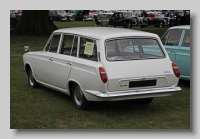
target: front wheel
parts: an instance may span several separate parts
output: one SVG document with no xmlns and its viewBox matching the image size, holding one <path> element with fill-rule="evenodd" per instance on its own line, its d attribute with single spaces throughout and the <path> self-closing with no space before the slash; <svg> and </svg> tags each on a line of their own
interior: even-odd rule
<svg viewBox="0 0 200 139">
<path fill-rule="evenodd" d="M 89 104 L 89 103 L 85 97 L 82 90 L 81 89 L 79 85 L 76 84 L 73 86 L 72 99 L 75 107 L 79 109 L 87 109 Z"/>
<path fill-rule="evenodd" d="M 30 69 L 28 73 L 28 79 L 29 87 L 32 88 L 37 88 L 39 85 L 35 79 L 33 75 L 33 73 L 31 69 Z"/>
</svg>

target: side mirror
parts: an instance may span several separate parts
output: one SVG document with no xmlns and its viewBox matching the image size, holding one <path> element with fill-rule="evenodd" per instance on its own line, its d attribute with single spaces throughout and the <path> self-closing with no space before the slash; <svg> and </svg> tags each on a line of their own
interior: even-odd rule
<svg viewBox="0 0 200 139">
<path fill-rule="evenodd" d="M 25 51 L 30 51 L 29 46 L 24 46 Z"/>
</svg>

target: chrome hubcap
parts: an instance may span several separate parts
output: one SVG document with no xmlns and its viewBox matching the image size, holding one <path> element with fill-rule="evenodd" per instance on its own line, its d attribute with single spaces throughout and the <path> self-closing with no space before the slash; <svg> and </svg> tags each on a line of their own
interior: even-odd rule
<svg viewBox="0 0 200 139">
<path fill-rule="evenodd" d="M 75 101 L 77 105 L 82 105 L 83 101 L 83 95 L 82 91 L 79 86 L 76 86 L 74 93 L 74 95 Z"/>
<path fill-rule="evenodd" d="M 30 71 L 29 80 L 32 87 L 34 83 L 34 79 L 32 71 Z"/>
</svg>

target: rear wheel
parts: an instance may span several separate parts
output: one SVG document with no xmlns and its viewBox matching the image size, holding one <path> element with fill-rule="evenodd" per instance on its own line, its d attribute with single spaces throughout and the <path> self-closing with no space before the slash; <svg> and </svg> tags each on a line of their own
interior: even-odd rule
<svg viewBox="0 0 200 139">
<path fill-rule="evenodd" d="M 75 84 L 73 86 L 72 99 L 75 107 L 79 109 L 87 109 L 89 104 L 89 103 L 85 97 L 82 90 L 81 89 L 79 85 Z"/>
<path fill-rule="evenodd" d="M 31 69 L 30 69 L 28 73 L 28 79 L 29 87 L 32 88 L 37 88 L 39 85 L 35 79 L 33 75 L 33 73 Z"/>
</svg>

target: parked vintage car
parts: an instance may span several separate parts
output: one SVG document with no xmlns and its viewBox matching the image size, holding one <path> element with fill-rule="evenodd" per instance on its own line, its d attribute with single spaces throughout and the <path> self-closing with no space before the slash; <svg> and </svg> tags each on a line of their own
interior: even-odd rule
<svg viewBox="0 0 200 139">
<path fill-rule="evenodd" d="M 98 10 L 90 10 L 89 14 L 90 13 L 91 14 L 95 14 L 99 16 L 100 17 L 106 17 L 106 16 L 102 11 Z"/>
<path fill-rule="evenodd" d="M 113 15 L 113 12 L 110 10 L 103 10 L 102 13 L 105 14 L 105 17 L 109 17 Z"/>
<path fill-rule="evenodd" d="M 115 12 L 109 19 L 108 25 L 115 27 L 118 26 L 123 26 L 125 28 L 132 28 L 133 25 L 137 25 L 138 23 L 138 17 L 134 17 L 132 16 L 132 12 L 126 11 L 117 11 L 119 12 Z"/>
<path fill-rule="evenodd" d="M 78 14 L 74 16 L 74 19 L 80 21 L 93 21 L 94 20 L 93 16 L 89 15 L 89 10 L 78 10 L 77 13 Z"/>
<path fill-rule="evenodd" d="M 42 51 L 32 52 L 28 52 L 23 55 L 24 70 L 28 76 L 28 83 L 31 88 L 35 88 L 40 84 L 72 96 L 73 103 L 77 109 L 87 109 L 90 105 L 91 101 L 108 101 L 127 100 L 134 99 L 141 103 L 148 104 L 156 97 L 167 96 L 171 95 L 182 89 L 177 87 L 179 79 L 179 71 L 177 65 L 173 62 L 170 59 L 162 44 L 158 35 L 146 32 L 120 28 L 98 27 L 80 27 L 76 28 L 71 28 L 59 29 L 53 32 Z M 25 50 L 29 50 L 29 46 L 25 46 Z"/>
<path fill-rule="evenodd" d="M 186 25 L 182 26 L 176 26 L 169 28 L 161 38 L 161 40 L 165 48 L 169 55 L 171 60 L 177 63 L 178 66 L 180 71 L 180 77 L 181 79 L 190 80 L 190 42 L 190 25 Z"/>
<path fill-rule="evenodd" d="M 166 17 L 163 15 L 159 15 L 161 16 L 155 16 L 152 21 L 152 23 L 154 26 L 155 27 L 159 27 L 170 26 L 171 27 L 177 25 L 177 21 L 176 18 L 172 17 Z"/>
<path fill-rule="evenodd" d="M 54 21 L 54 20 L 61 21 L 71 21 L 72 20 L 72 16 L 64 10 L 51 10 L 50 9 L 49 14 L 50 19 Z"/>
</svg>

